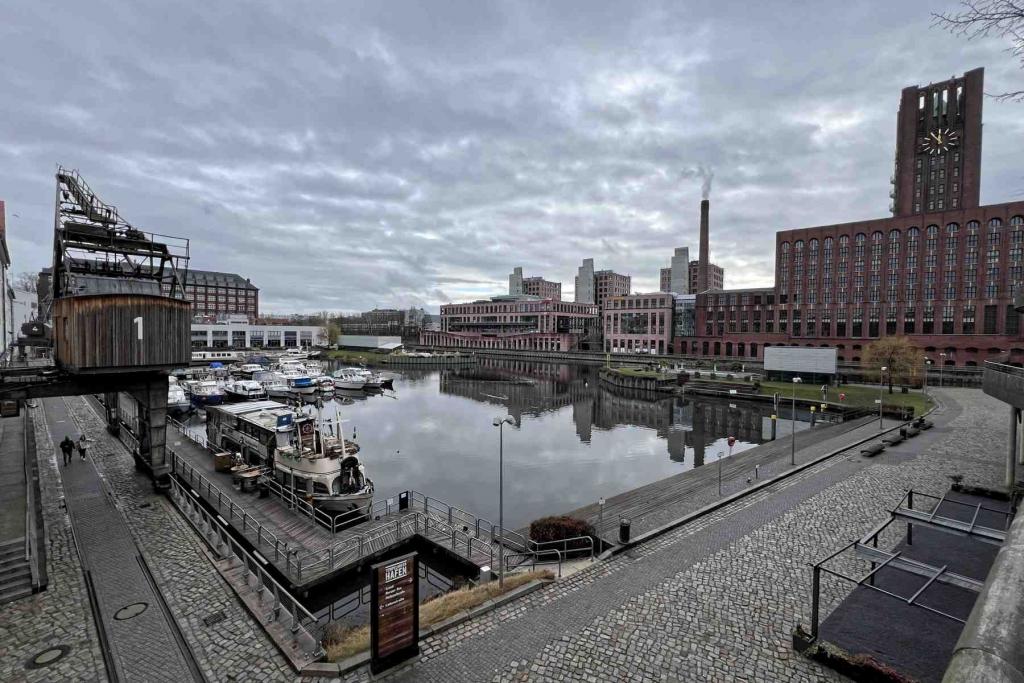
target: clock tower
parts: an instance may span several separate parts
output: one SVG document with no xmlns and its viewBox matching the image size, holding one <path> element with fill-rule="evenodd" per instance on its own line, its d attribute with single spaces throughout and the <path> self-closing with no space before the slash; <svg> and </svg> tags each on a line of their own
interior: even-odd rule
<svg viewBox="0 0 1024 683">
<path fill-rule="evenodd" d="M 891 209 L 894 216 L 904 216 L 922 213 L 978 207 L 980 198 L 981 129 L 984 69 L 977 68 L 943 82 L 903 88 L 899 111 L 895 165 Z"/>
</svg>

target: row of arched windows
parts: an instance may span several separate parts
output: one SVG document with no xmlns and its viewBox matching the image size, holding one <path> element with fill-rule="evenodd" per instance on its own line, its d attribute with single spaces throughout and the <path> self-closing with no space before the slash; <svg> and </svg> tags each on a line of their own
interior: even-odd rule
<svg viewBox="0 0 1024 683">
<path fill-rule="evenodd" d="M 1024 238 L 1024 216 L 1013 216 L 1009 221 L 1009 225 L 1014 231 L 1014 240 L 1018 241 Z M 1003 227 L 1003 221 L 999 218 L 993 218 L 988 221 L 989 232 L 997 231 Z M 797 258 L 801 257 L 805 248 L 804 240 L 796 240 L 793 244 L 793 250 Z M 811 254 L 817 254 L 819 247 L 819 239 L 812 238 L 806 243 L 807 249 Z M 892 228 L 887 236 L 890 243 L 900 242 L 901 237 L 901 230 Z M 921 235 L 918 227 L 909 227 L 906 232 L 907 239 L 915 240 Z M 926 227 L 926 236 L 930 238 L 937 237 L 940 226 L 933 224 Z M 946 225 L 946 234 L 952 235 L 959 233 L 960 225 L 954 222 Z M 871 236 L 872 243 L 882 243 L 885 239 L 885 234 L 881 231 L 874 231 Z M 967 223 L 965 227 L 968 233 L 979 231 L 980 222 L 972 220 Z M 787 240 L 780 244 L 781 255 L 787 259 L 790 251 L 790 244 Z M 857 233 L 854 238 L 855 244 L 862 245 L 867 241 L 866 233 Z M 823 242 L 824 249 L 827 253 L 832 250 L 833 237 L 826 237 Z M 842 235 L 838 238 L 840 247 L 848 246 L 850 240 L 849 235 Z"/>
</svg>

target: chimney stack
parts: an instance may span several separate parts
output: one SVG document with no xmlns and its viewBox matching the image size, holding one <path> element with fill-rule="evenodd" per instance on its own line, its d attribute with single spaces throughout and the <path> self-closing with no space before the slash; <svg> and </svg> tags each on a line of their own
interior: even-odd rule
<svg viewBox="0 0 1024 683">
<path fill-rule="evenodd" d="M 709 287 L 709 199 L 702 199 L 700 207 L 699 257 L 698 264 L 698 281 L 697 294 L 706 291 Z"/>
</svg>

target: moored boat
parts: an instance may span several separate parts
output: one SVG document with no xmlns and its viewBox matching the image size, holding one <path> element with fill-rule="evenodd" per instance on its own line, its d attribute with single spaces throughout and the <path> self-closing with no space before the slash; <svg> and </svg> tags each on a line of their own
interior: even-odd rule
<svg viewBox="0 0 1024 683">
<path fill-rule="evenodd" d="M 264 400 L 268 397 L 268 393 L 258 381 L 242 379 L 227 383 L 224 388 L 227 398 L 237 401 L 249 401 Z"/>
</svg>

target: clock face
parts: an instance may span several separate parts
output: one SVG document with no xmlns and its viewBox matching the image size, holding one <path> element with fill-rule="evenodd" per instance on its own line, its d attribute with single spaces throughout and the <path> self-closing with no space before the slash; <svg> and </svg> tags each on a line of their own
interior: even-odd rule
<svg viewBox="0 0 1024 683">
<path fill-rule="evenodd" d="M 942 128 L 928 133 L 923 139 L 921 143 L 921 152 L 925 152 L 930 154 L 935 155 L 947 152 L 958 144 L 959 140 L 959 133 L 948 128 Z"/>
</svg>

